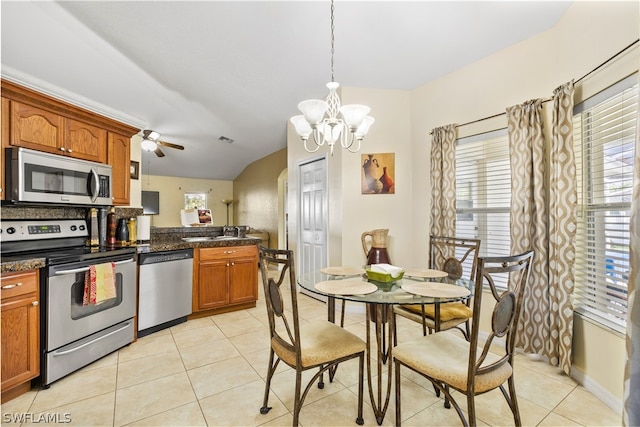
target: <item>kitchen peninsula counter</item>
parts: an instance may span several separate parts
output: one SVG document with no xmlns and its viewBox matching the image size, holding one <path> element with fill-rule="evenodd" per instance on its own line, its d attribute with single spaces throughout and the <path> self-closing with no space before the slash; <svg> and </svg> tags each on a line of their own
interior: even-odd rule
<svg viewBox="0 0 640 427">
<path fill-rule="evenodd" d="M 147 253 L 188 249 L 224 247 L 255 245 L 260 244 L 262 239 L 250 237 L 244 238 L 233 238 L 217 239 L 198 241 L 185 241 L 181 239 L 163 240 L 151 240 L 151 243 L 142 245 L 137 245 L 137 253 Z"/>
</svg>

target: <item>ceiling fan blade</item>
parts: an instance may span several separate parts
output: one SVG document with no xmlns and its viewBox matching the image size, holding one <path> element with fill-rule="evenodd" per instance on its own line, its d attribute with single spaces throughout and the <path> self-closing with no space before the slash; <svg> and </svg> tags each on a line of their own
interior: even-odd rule
<svg viewBox="0 0 640 427">
<path fill-rule="evenodd" d="M 167 142 L 161 141 L 156 141 L 157 144 L 160 145 L 170 148 L 181 150 L 184 150 L 184 146 Z"/>
<path fill-rule="evenodd" d="M 164 157 L 165 155 L 163 151 L 161 150 L 159 146 L 158 145 L 154 151 L 157 157 Z"/>
</svg>

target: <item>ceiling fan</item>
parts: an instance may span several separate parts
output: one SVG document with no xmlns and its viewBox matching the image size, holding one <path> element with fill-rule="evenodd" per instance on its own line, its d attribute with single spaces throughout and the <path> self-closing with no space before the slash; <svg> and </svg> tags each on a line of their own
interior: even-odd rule
<svg viewBox="0 0 640 427">
<path fill-rule="evenodd" d="M 164 152 L 160 149 L 160 146 L 181 150 L 185 148 L 181 145 L 171 143 L 158 140 L 160 136 L 158 132 L 150 130 L 143 130 L 143 139 L 141 143 L 141 148 L 146 151 L 152 151 L 159 157 L 163 157 L 165 156 Z"/>
</svg>

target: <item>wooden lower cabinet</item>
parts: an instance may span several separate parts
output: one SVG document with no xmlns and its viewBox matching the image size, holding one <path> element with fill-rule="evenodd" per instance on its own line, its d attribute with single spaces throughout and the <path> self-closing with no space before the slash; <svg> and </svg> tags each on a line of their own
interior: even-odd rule
<svg viewBox="0 0 640 427">
<path fill-rule="evenodd" d="M 243 246 L 196 249 L 194 256 L 193 313 L 197 313 L 210 310 L 229 311 L 236 308 L 240 309 L 255 305 L 258 295 L 257 281 L 258 277 L 258 254 L 257 245 Z"/>
<path fill-rule="evenodd" d="M 3 402 L 30 388 L 30 380 L 37 377 L 40 372 L 39 343 L 39 303 L 38 270 L 30 270 L 30 271 L 2 274 L 0 283 L 1 301 L 1 389 Z"/>
</svg>

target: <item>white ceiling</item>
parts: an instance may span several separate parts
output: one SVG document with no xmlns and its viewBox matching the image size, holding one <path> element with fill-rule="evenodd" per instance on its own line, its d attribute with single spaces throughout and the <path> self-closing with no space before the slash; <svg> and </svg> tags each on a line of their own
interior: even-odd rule
<svg viewBox="0 0 640 427">
<path fill-rule="evenodd" d="M 164 159 L 143 152 L 142 170 L 146 174 L 232 180 L 250 163 L 286 146 L 286 121 L 298 112 L 296 106 L 302 99 L 326 97 L 325 83 L 330 80 L 329 1 L 124 1 L 2 2 L 1 7 L 2 76 L 35 87 L 130 124 L 160 132 L 163 140 L 186 146 L 183 152 L 166 148 Z M 337 1 L 335 5 L 335 79 L 344 86 L 410 90 L 554 26 L 571 2 L 539 1 L 484 2 L 480 1 Z M 217 140 L 221 135 L 236 141 L 231 144 Z"/>
</svg>

